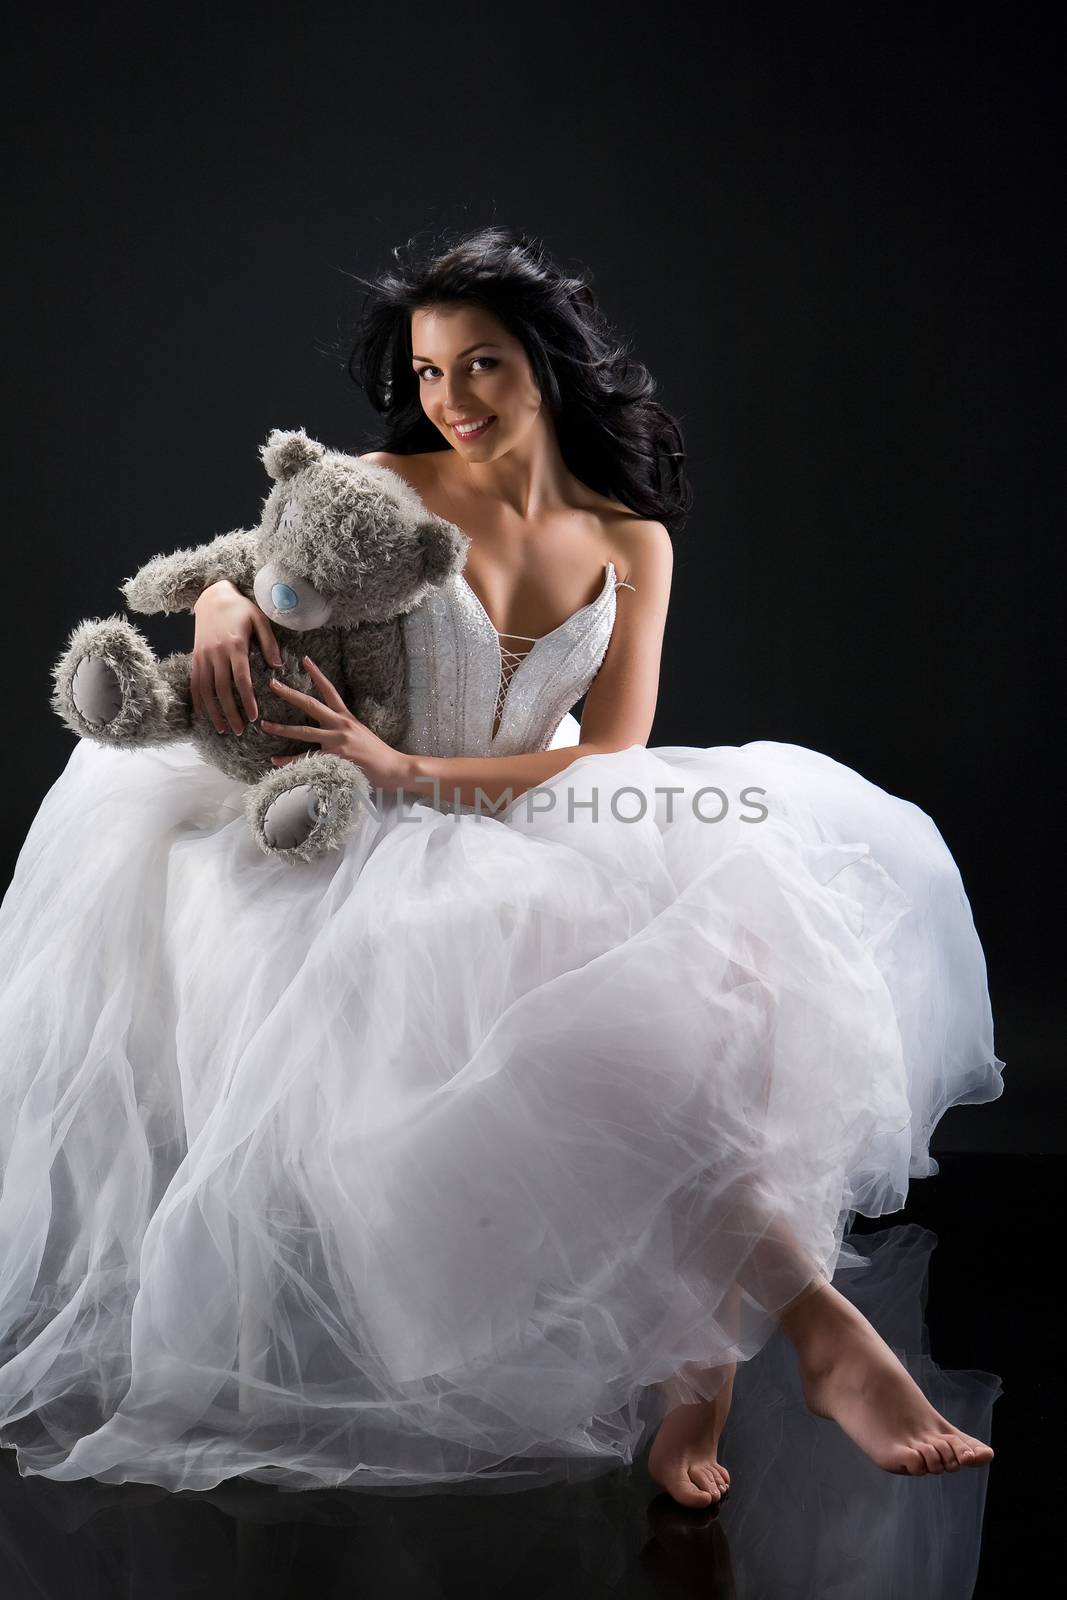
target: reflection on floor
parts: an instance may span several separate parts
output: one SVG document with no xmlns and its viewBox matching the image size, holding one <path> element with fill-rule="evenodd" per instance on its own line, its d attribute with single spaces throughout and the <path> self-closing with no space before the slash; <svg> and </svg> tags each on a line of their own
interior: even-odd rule
<svg viewBox="0 0 1067 1600">
<path fill-rule="evenodd" d="M 643 1453 L 634 1465 L 584 1483 L 489 1495 L 316 1492 L 286 1493 L 250 1480 L 231 1480 L 212 1491 L 169 1494 L 152 1485 L 63 1484 L 18 1474 L 14 1450 L 0 1451 L 0 1536 L 6 1600 L 179 1599 L 193 1593 L 264 1600 L 342 1593 L 388 1600 L 594 1600 L 600 1596 L 800 1597 L 869 1600 L 952 1600 L 1026 1590 L 1033 1554 L 1047 1537 L 1057 1470 L 1039 1442 L 1054 1433 L 1050 1274 L 1036 1272 L 1035 1250 L 1025 1251 L 1018 1222 L 1051 1205 L 1057 1158 L 942 1154 L 938 1176 L 913 1185 L 907 1209 L 893 1218 L 859 1219 L 849 1240 L 865 1263 L 841 1271 L 834 1282 L 870 1317 L 938 1409 L 964 1430 L 990 1442 L 998 1454 L 989 1467 L 918 1479 L 878 1470 L 832 1423 L 813 1417 L 803 1404 L 791 1348 L 779 1333 L 740 1372 L 720 1456 L 733 1476 L 729 1500 L 709 1512 L 683 1510 L 650 1483 Z"/>
</svg>

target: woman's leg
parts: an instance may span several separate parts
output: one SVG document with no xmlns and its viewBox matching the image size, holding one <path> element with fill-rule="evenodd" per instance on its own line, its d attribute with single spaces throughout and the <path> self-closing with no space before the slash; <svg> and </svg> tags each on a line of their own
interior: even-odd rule
<svg viewBox="0 0 1067 1600">
<path fill-rule="evenodd" d="M 913 1475 L 958 1471 L 960 1467 L 988 1465 L 995 1453 L 986 1443 L 957 1429 L 931 1405 L 905 1367 L 867 1319 L 828 1282 L 812 1288 L 777 1316 L 780 1325 L 797 1350 L 806 1404 L 816 1415 L 836 1421 L 871 1460 L 888 1471 Z"/>
<path fill-rule="evenodd" d="M 833 1287 L 824 1270 L 807 1256 L 785 1218 L 774 1213 L 738 1275 L 746 1291 L 760 1304 L 767 1304 L 797 1351 L 806 1403 L 816 1415 L 836 1421 L 871 1460 L 888 1471 L 918 1475 L 987 1464 L 994 1457 L 990 1446 L 960 1431 L 932 1407 L 903 1364 L 859 1310 Z M 788 1302 L 780 1298 L 783 1284 L 808 1281 Z M 770 1285 L 772 1299 L 761 1300 Z"/>
<path fill-rule="evenodd" d="M 718 1461 L 719 1442 L 729 1414 L 737 1363 L 733 1361 L 717 1367 L 689 1368 L 659 1385 L 667 1400 L 667 1410 L 648 1455 L 649 1474 L 681 1504 L 699 1507 L 716 1503 L 730 1490 L 730 1471 Z M 728 1329 L 736 1335 L 741 1301 L 740 1284 L 731 1285 L 720 1312 Z M 712 1399 L 692 1401 L 693 1388 L 703 1395 L 712 1394 Z"/>
<path fill-rule="evenodd" d="M 833 1287 L 823 1266 L 807 1254 L 786 1217 L 763 1185 L 749 1170 L 722 1191 L 723 1204 L 716 1228 L 718 1238 L 702 1248 L 709 1281 L 736 1276 L 731 1299 L 734 1334 L 741 1289 L 774 1316 L 797 1351 L 806 1403 L 816 1415 L 836 1421 L 871 1459 L 888 1471 L 917 1475 L 988 1464 L 994 1451 L 981 1441 L 958 1431 L 932 1407 L 908 1372 L 866 1318 Z M 706 1369 L 701 1387 L 706 1394 L 719 1370 L 724 1381 L 712 1400 L 692 1404 L 682 1399 L 674 1379 L 663 1385 L 669 1408 L 650 1451 L 649 1472 L 683 1504 L 708 1505 L 721 1498 L 725 1471 L 717 1462 L 718 1441 L 729 1412 L 736 1362 L 726 1367 Z M 743 984 L 770 970 L 766 943 L 747 933 L 731 976 Z M 755 1102 L 766 1112 L 772 1075 L 777 1014 L 768 994 L 762 1073 Z M 676 1214 L 681 1253 L 691 1231 Z M 740 1241 L 740 1261 L 730 1261 Z"/>
<path fill-rule="evenodd" d="M 750 1203 L 749 1218 L 759 1217 L 763 1230 L 742 1264 L 728 1302 L 735 1320 L 742 1288 L 758 1303 L 768 1307 L 797 1351 L 805 1400 L 813 1414 L 836 1422 L 873 1461 L 887 1471 L 915 1476 L 989 1464 L 995 1452 L 982 1441 L 958 1430 L 931 1405 L 901 1362 L 861 1312 L 832 1286 L 823 1268 L 806 1254 L 784 1216 L 767 1211 L 764 1198 Z M 713 1399 L 692 1403 L 674 1378 L 663 1384 L 669 1407 L 651 1448 L 648 1461 L 650 1475 L 684 1505 L 711 1506 L 729 1488 L 729 1475 L 717 1460 L 719 1440 L 729 1412 L 736 1363 L 700 1370 L 699 1389 L 706 1394 L 720 1371 L 724 1379 Z M 782 1296 L 786 1283 L 800 1286 L 791 1300 Z"/>
</svg>

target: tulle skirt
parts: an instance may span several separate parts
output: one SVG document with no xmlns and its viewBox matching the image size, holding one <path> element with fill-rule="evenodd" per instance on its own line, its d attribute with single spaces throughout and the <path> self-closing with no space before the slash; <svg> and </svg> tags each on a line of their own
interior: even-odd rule
<svg viewBox="0 0 1067 1600">
<path fill-rule="evenodd" d="M 788 743 L 642 748 L 585 757 L 495 814 L 387 794 L 361 813 L 345 847 L 308 866 L 273 862 L 255 846 L 243 814 L 244 790 L 181 744 L 129 753 L 79 742 L 36 813 L 0 913 L 0 1443 L 17 1448 L 20 1473 L 203 1489 L 240 1474 L 291 1488 L 514 1485 L 594 1474 L 633 1459 L 671 1398 L 710 1398 L 729 1364 L 756 1354 L 790 1300 L 849 1261 L 848 1221 L 900 1209 L 911 1179 L 935 1173 L 929 1134 L 949 1105 L 993 1101 L 1001 1092 L 983 953 L 957 866 L 931 817 L 826 755 Z"/>
</svg>

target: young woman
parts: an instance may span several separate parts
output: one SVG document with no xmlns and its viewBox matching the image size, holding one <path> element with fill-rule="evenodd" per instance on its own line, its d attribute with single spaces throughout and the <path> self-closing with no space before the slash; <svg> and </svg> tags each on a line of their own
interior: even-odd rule
<svg viewBox="0 0 1067 1600">
<path fill-rule="evenodd" d="M 3 1136 L 3 1441 L 19 1445 L 21 1471 L 203 1488 L 237 1472 L 298 1486 L 418 1484 L 574 1476 L 631 1458 L 653 1422 L 649 1471 L 683 1505 L 718 1501 L 731 1481 L 717 1453 L 736 1368 L 780 1325 L 796 1347 L 807 1401 L 885 1470 L 922 1475 L 987 1464 L 993 1452 L 935 1411 L 877 1332 L 831 1284 L 851 1216 L 899 1209 L 911 1178 L 935 1171 L 928 1138 L 946 1107 L 1001 1093 L 981 947 L 954 861 L 930 817 L 827 756 L 786 743 L 649 748 L 672 573 L 672 540 L 690 503 L 679 430 L 606 324 L 589 289 L 522 234 L 490 227 L 374 282 L 351 367 L 385 426 L 365 460 L 396 475 L 470 538 L 464 571 L 405 618 L 412 722 L 400 749 L 358 722 L 313 662 L 311 695 L 275 679 L 276 691 L 306 716 L 287 734 L 356 762 L 382 794 L 339 852 L 299 869 L 262 857 L 247 834 L 239 788 L 180 745 L 131 754 L 81 742 L 35 818 L 0 919 L 5 961 Z M 225 582 L 196 601 L 193 681 L 196 709 L 233 737 L 259 721 L 247 660 L 253 645 L 278 664 L 271 619 Z"/>
</svg>

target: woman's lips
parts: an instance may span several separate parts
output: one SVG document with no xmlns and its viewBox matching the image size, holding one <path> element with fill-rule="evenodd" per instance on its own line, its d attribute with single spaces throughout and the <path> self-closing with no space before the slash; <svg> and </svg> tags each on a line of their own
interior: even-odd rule
<svg viewBox="0 0 1067 1600">
<path fill-rule="evenodd" d="M 461 430 L 457 424 L 451 424 L 455 437 L 464 440 L 469 440 L 481 437 L 493 424 L 496 420 L 495 416 L 489 416 L 482 425 L 472 430 Z"/>
</svg>

